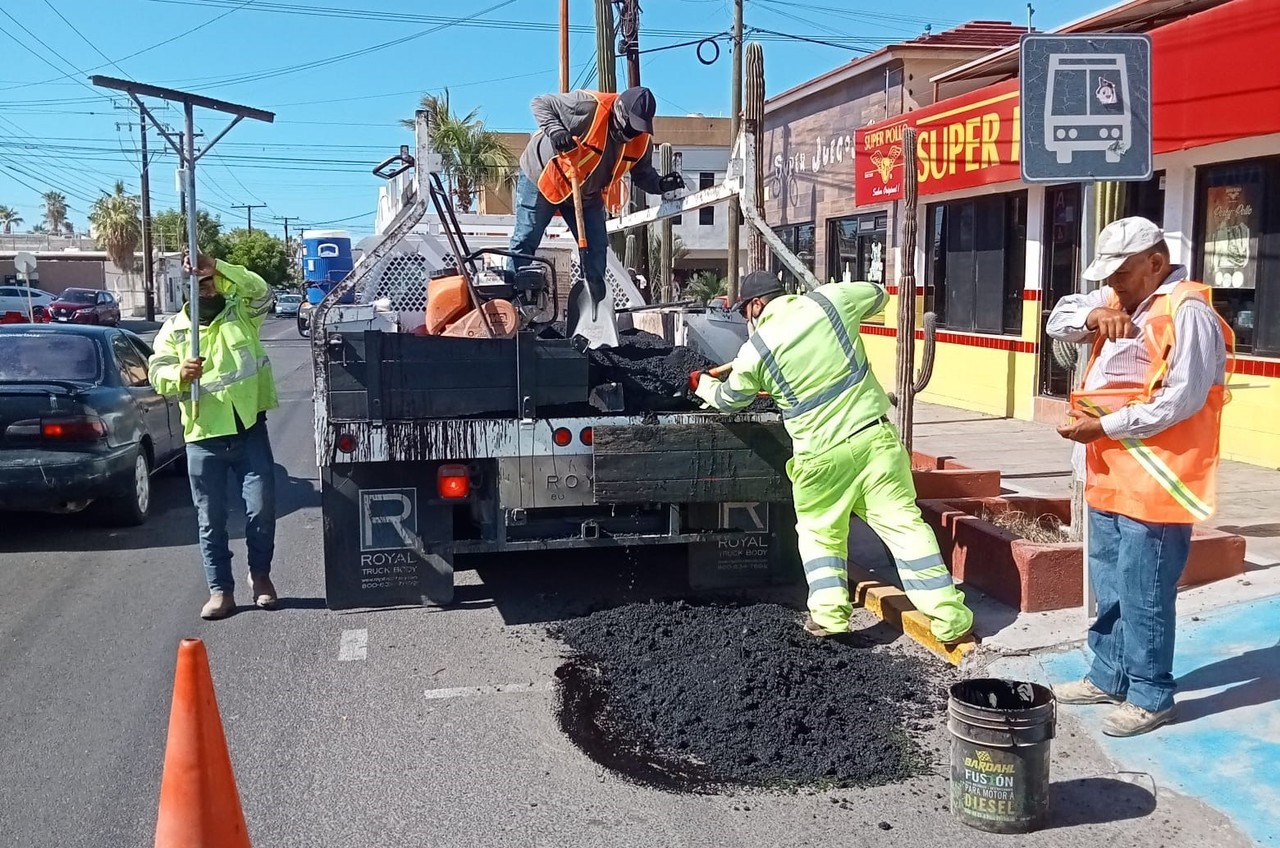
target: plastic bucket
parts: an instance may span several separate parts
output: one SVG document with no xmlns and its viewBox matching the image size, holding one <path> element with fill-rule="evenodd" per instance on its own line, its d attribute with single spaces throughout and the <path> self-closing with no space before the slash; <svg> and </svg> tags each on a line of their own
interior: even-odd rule
<svg viewBox="0 0 1280 848">
<path fill-rule="evenodd" d="M 1049 817 L 1048 796 L 1050 780 L 1050 745 L 1055 733 L 1056 702 L 1049 688 L 1028 682 L 984 678 L 962 681 L 951 686 L 948 707 L 948 727 L 952 737 L 952 779 L 951 806 L 954 817 L 973 828 L 996 833 L 1027 833 L 1043 827 Z"/>
</svg>

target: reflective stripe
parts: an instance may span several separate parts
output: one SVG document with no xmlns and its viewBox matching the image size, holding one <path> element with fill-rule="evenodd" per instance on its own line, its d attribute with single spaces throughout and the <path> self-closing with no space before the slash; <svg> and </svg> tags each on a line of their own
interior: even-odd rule
<svg viewBox="0 0 1280 848">
<path fill-rule="evenodd" d="M 803 568 L 807 576 L 820 569 L 827 568 L 843 571 L 847 568 L 847 562 L 845 558 L 834 556 L 827 556 L 816 559 L 804 563 Z"/>
<path fill-rule="evenodd" d="M 857 364 L 854 345 L 844 324 L 843 320 L 834 304 L 824 295 L 816 291 L 808 293 L 807 297 L 817 303 L 823 310 L 839 343 L 841 349 L 849 363 L 851 368 L 856 368 Z"/>
<path fill-rule="evenodd" d="M 269 359 L 266 355 L 258 359 L 240 363 L 236 370 L 230 373 L 222 375 L 219 379 L 213 381 L 200 383 L 201 394 L 210 394 L 224 390 L 233 384 L 255 376 L 263 369 L 269 365 Z"/>
<path fill-rule="evenodd" d="M 920 571 L 939 566 L 945 566 L 945 562 L 940 553 L 928 555 L 920 558 L 909 560 L 895 560 L 898 567 L 913 571 Z"/>
<path fill-rule="evenodd" d="M 749 403 L 755 399 L 753 394 L 740 392 L 734 389 L 723 382 L 716 386 L 714 397 L 715 405 L 720 408 L 727 406 L 744 405 Z"/>
<path fill-rule="evenodd" d="M 834 303 L 823 294 L 814 291 L 805 296 L 820 306 L 824 313 L 850 368 L 850 372 L 840 380 L 803 401 L 792 403 L 790 407 L 782 410 L 783 419 L 790 419 L 813 411 L 833 401 L 860 383 L 867 375 L 869 367 L 867 362 L 858 363 L 854 343 Z"/>
<path fill-rule="evenodd" d="M 168 366 L 179 365 L 180 361 L 178 357 L 167 354 L 154 354 L 150 359 L 148 365 L 148 378 L 153 385 L 157 380 L 157 369 Z"/>
<path fill-rule="evenodd" d="M 750 342 L 761 358 L 764 366 L 782 393 L 783 398 L 789 406 L 793 407 L 799 404 L 799 400 L 785 378 L 776 359 L 761 336 L 760 331 L 750 335 Z"/>
<path fill-rule="evenodd" d="M 847 578 L 843 575 L 834 575 L 815 579 L 809 583 L 809 597 L 812 598 L 815 594 L 824 590 L 835 589 L 847 590 Z"/>
<path fill-rule="evenodd" d="M 823 390 L 816 395 L 787 409 L 781 410 L 784 420 L 810 412 L 835 399 L 851 389 L 864 379 L 868 371 L 867 363 L 863 363 L 844 377 L 841 381 Z"/>
<path fill-rule="evenodd" d="M 951 576 L 948 571 L 936 576 L 925 578 L 909 578 L 899 573 L 904 591 L 926 591 L 950 588 L 953 584 Z"/>
<path fill-rule="evenodd" d="M 1151 448 L 1139 439 L 1125 437 L 1117 440 L 1157 482 L 1161 487 L 1195 518 L 1202 521 L 1212 516 L 1213 509 L 1203 502 Z M 1099 405 L 1085 398 L 1079 400 L 1081 406 L 1101 417 L 1106 412 Z"/>
<path fill-rule="evenodd" d="M 889 295 L 885 288 L 876 284 L 874 284 L 878 290 L 877 298 L 872 308 L 867 314 L 869 317 L 875 315 L 884 309 L 887 304 Z"/>
</svg>

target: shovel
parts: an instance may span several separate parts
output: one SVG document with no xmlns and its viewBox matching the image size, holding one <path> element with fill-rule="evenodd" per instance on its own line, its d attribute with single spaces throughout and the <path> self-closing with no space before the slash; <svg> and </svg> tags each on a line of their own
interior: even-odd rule
<svg viewBox="0 0 1280 848">
<path fill-rule="evenodd" d="M 598 299 L 591 291 L 586 280 L 586 253 L 588 245 L 585 229 L 581 186 L 575 169 L 567 168 L 571 185 L 578 238 L 579 260 L 583 273 L 581 281 L 575 284 L 571 290 L 568 298 L 566 322 L 568 337 L 582 336 L 588 349 L 597 349 L 603 347 L 617 347 L 619 343 L 613 301 L 606 289 Z"/>
</svg>

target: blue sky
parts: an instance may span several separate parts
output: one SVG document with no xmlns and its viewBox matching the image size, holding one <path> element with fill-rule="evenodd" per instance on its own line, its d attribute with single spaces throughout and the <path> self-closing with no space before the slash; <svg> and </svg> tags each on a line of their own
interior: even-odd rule
<svg viewBox="0 0 1280 848">
<path fill-rule="evenodd" d="M 530 97 L 558 87 L 557 0 L 17 0 L 0 4 L 0 197 L 0 204 L 17 208 L 28 226 L 42 219 L 39 193 L 54 188 L 68 195 L 72 220 L 82 229 L 92 199 L 119 179 L 138 191 L 138 119 L 127 98 L 90 87 L 87 76 L 97 73 L 192 91 L 276 112 L 274 125 L 245 121 L 220 142 L 198 167 L 198 197 L 229 227 L 245 223 L 240 204 L 267 204 L 254 212 L 254 224 L 281 233 L 277 216 L 295 216 L 291 230 L 307 224 L 346 228 L 357 234 L 370 232 L 379 182 L 369 169 L 412 139 L 397 120 L 412 114 L 419 92 L 449 87 L 455 110 L 478 108 L 491 128 L 528 130 Z M 1026 0 L 972 0 L 945 4 L 930 0 L 853 0 L 746 0 L 747 36 L 764 42 L 767 90 L 774 94 L 882 45 L 976 18 L 1026 22 Z M 700 64 L 691 46 L 643 55 L 642 78 L 658 95 L 661 114 L 726 115 L 729 101 L 730 51 L 710 66 Z M 729 0 L 642 0 L 642 50 L 726 32 L 733 21 Z M 594 2 L 571 0 L 571 80 L 589 86 L 594 68 Z M 173 154 L 164 149 L 151 160 L 153 210 L 176 207 Z M 1038 0 L 1036 28 L 1050 28 L 1104 5 L 1097 0 Z M 217 113 L 197 112 L 197 128 L 210 137 L 225 121 Z M 179 108 L 158 115 L 179 129 Z M 783 35 L 833 41 L 838 47 L 791 39 Z"/>
</svg>

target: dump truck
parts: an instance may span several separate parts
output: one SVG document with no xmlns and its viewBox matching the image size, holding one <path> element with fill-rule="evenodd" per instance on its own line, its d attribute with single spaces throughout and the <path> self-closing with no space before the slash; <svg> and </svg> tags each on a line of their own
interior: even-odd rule
<svg viewBox="0 0 1280 848">
<path fill-rule="evenodd" d="M 310 336 L 314 362 L 316 451 L 321 480 L 327 606 L 336 609 L 453 602 L 454 565 L 459 557 L 662 545 L 687 558 L 694 589 L 788 581 L 799 576 L 786 463 L 791 446 L 776 411 L 725 415 L 701 410 L 682 393 L 630 405 L 627 386 L 599 379 L 598 354 L 560 330 L 566 291 L 582 272 L 568 228 L 551 226 L 536 256 L 518 257 L 507 251 L 511 217 L 456 214 L 430 141 L 430 113 L 416 114 L 415 142 L 375 168 L 399 209 L 345 278 L 312 311 Z M 697 351 L 709 361 L 727 362 L 747 336 L 744 321 L 726 310 L 692 304 L 648 305 L 615 255 L 610 254 L 607 280 L 624 342 L 640 328 Z M 796 276 L 815 286 L 812 276 L 754 214 L 751 150 L 743 133 L 724 183 L 609 222 L 615 232 L 740 197 L 747 217 Z"/>
</svg>

